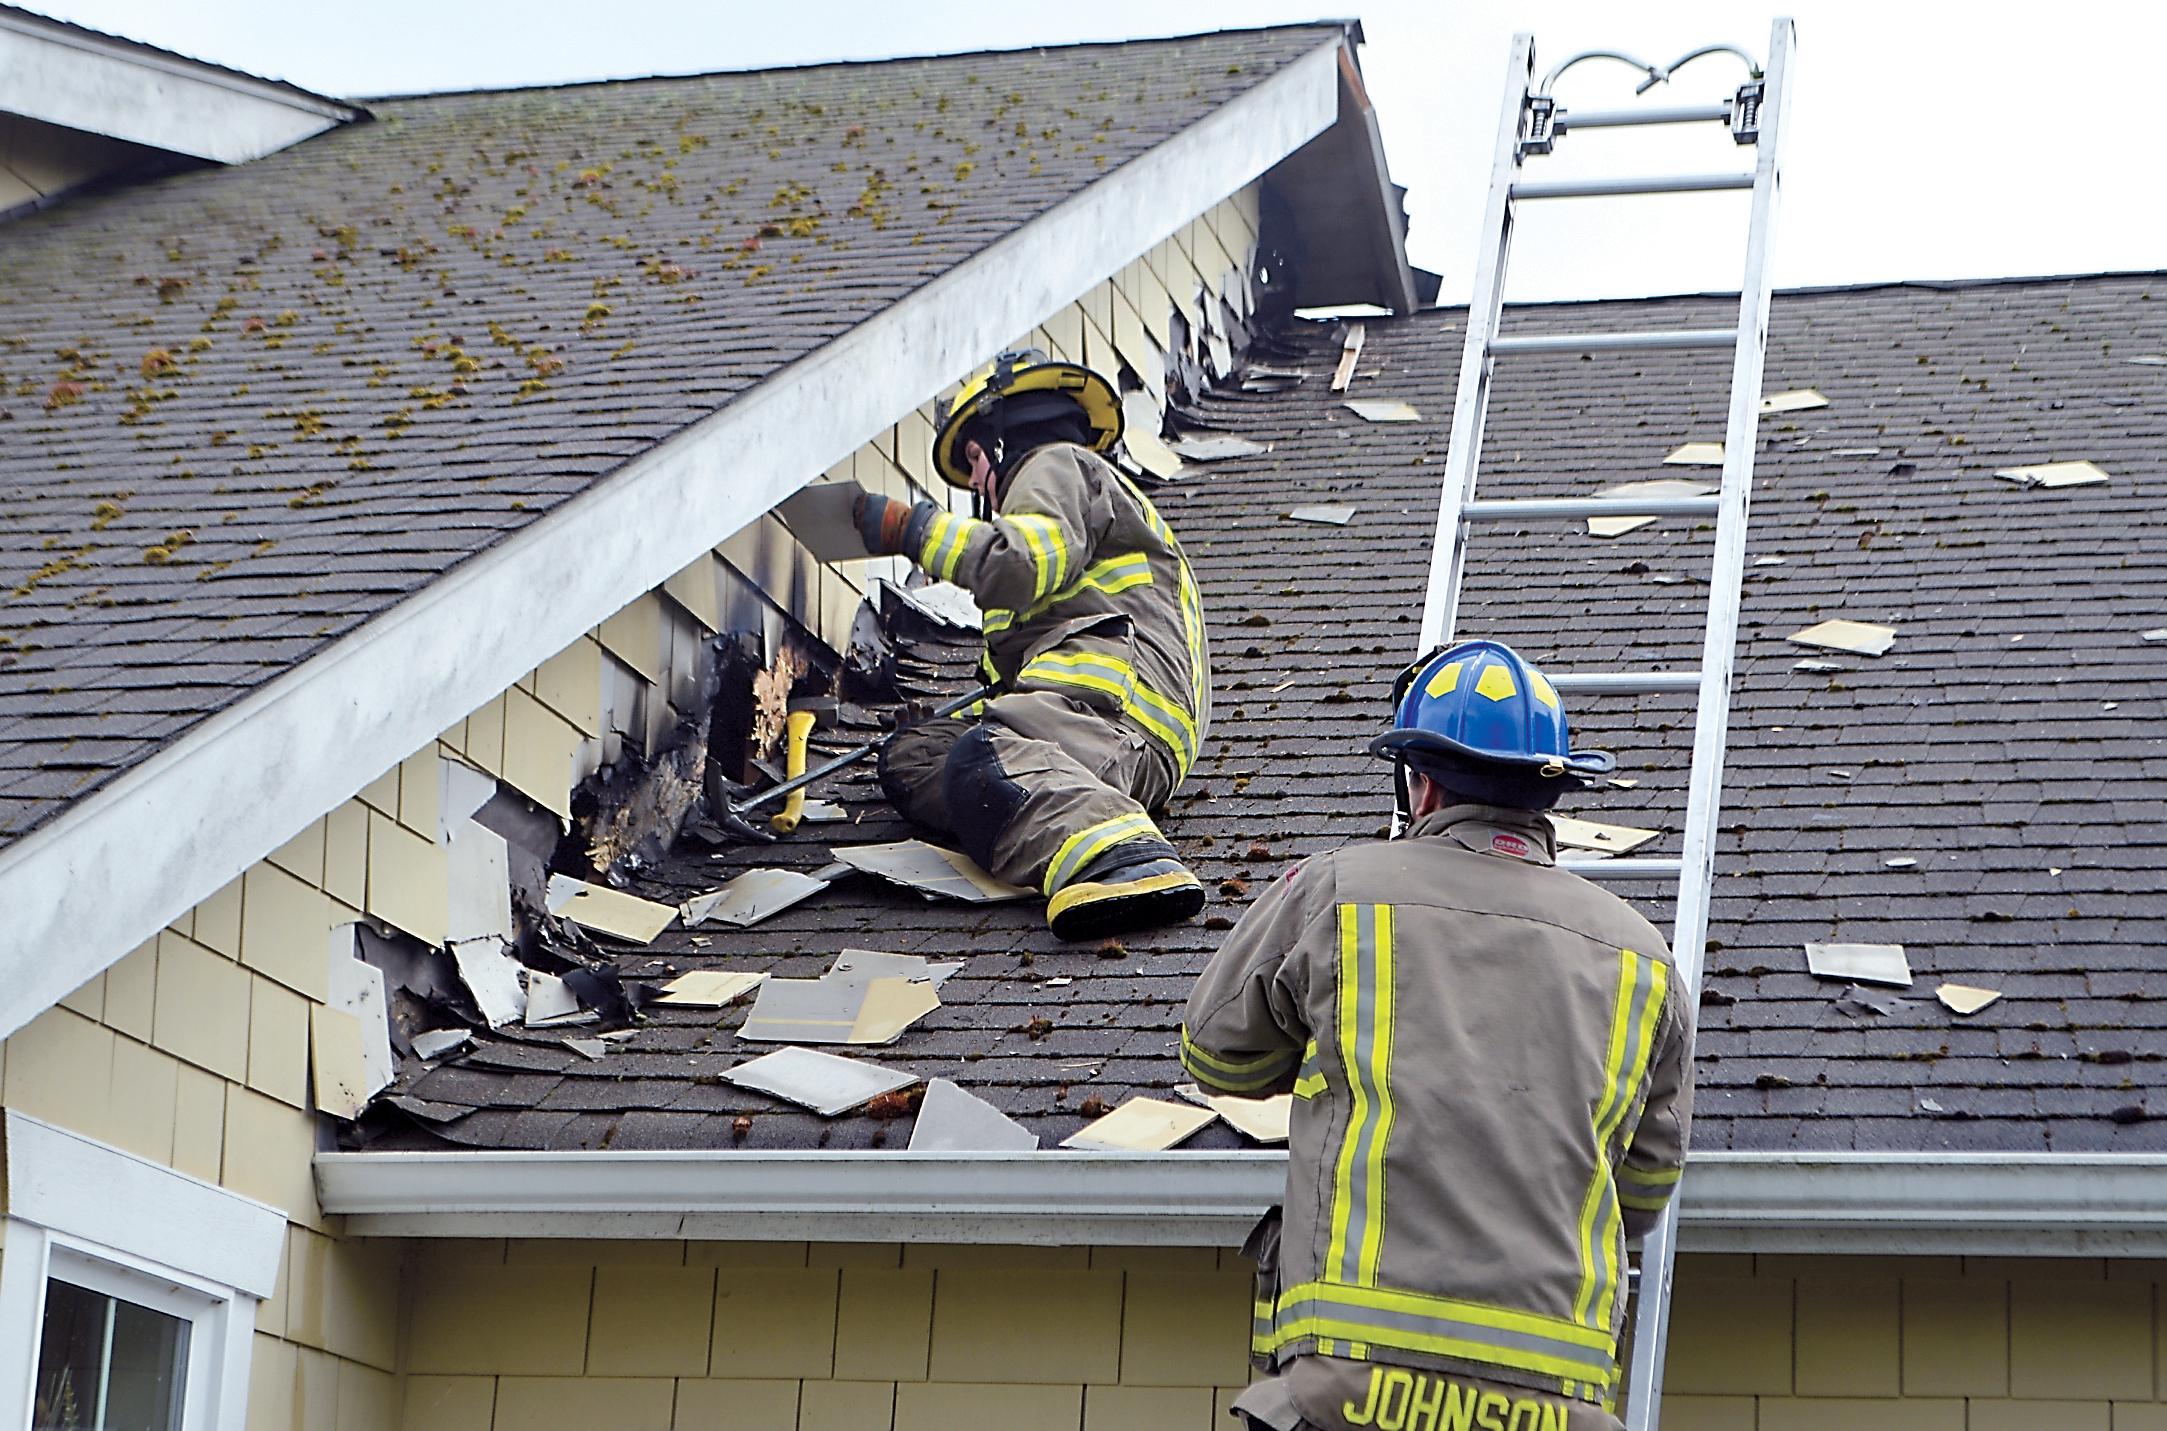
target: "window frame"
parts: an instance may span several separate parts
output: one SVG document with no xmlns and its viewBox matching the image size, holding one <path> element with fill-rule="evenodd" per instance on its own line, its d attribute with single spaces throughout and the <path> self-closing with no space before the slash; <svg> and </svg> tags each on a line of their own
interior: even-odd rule
<svg viewBox="0 0 2167 1431">
<path fill-rule="evenodd" d="M 5 1111 L 7 1210 L 0 1250 L 0 1431 L 31 1427 L 48 1281 L 57 1278 L 187 1320 L 191 1324 L 180 1431 L 245 1431 L 255 1314 L 260 1298 L 274 1290 L 287 1229 L 284 1213 L 142 1158 L 9 1110 Z"/>
</svg>

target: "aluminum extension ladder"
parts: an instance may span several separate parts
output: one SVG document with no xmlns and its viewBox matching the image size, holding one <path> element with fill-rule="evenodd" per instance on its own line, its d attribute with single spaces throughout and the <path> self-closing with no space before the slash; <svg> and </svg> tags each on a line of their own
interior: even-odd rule
<svg viewBox="0 0 2167 1431">
<path fill-rule="evenodd" d="M 1560 692 L 1599 695 L 1697 691 L 1698 701 L 1681 859 L 1612 859 L 1578 864 L 1580 873 L 1603 880 L 1677 880 L 1672 946 L 1690 1018 L 1697 1017 L 1728 719 L 1771 293 L 1769 254 L 1781 177 L 1781 157 L 1795 37 L 1790 19 L 1773 22 L 1765 68 L 1737 46 L 1717 45 L 1695 50 L 1663 69 L 1613 51 L 1583 51 L 1555 67 L 1535 86 L 1533 36 L 1514 38 L 1463 353 L 1418 651 L 1428 652 L 1453 639 L 1468 543 L 1477 524 L 1607 516 L 1708 516 L 1717 519 L 1703 656 L 1699 672 L 1547 673 Z M 1525 354 L 1590 353 L 1728 347 L 1734 354 L 1720 494 L 1688 498 L 1606 498 L 1479 501 L 1474 497 L 1491 376 L 1497 358 Z M 1751 189 L 1750 222 L 1736 328 L 1679 331 L 1516 336 L 1499 333 L 1504 282 L 1517 204 L 1548 199 L 1693 192 Z M 1757 146 L 1751 173 L 1544 182 L 1521 177 L 1524 160 L 1546 154 L 1570 130 L 1697 122 L 1725 122 L 1738 144 Z M 1613 59 L 1647 72 L 1640 94 L 1692 59 L 1725 52 L 1744 60 L 1750 76 L 1728 102 L 1698 107 L 1575 113 L 1557 105 L 1552 88 L 1565 70 L 1586 59 Z M 1633 1321 L 1624 1418 L 1629 1431 L 1656 1431 L 1673 1278 L 1676 1200 L 1645 1241 Z"/>
</svg>

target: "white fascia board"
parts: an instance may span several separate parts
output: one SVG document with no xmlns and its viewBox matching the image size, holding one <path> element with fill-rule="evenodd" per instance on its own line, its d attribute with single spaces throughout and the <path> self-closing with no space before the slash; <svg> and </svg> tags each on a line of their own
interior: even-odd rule
<svg viewBox="0 0 2167 1431">
<path fill-rule="evenodd" d="M 26 16 L 0 13 L 0 109 L 56 125 L 233 165 L 258 158 L 357 117 L 358 110 L 227 71 Z"/>
<path fill-rule="evenodd" d="M 283 1212 L 225 1189 L 10 1109 L 5 1113 L 5 1180 L 8 1216 L 263 1299 L 273 1294 L 285 1241 L 286 1219 Z"/>
<path fill-rule="evenodd" d="M 1284 1152 L 1105 1154 L 1039 1152 L 1003 1154 L 460 1151 L 423 1153 L 323 1153 L 314 1159 L 322 1208 L 347 1216 L 350 1232 L 369 1236 L 891 1241 L 1065 1245 L 1238 1245 L 1263 1210 L 1284 1197 Z M 1694 1157 L 1680 1188 L 1681 1251 L 2159 1256 L 2167 1250 L 2167 1155 L 1823 1154 L 1711 1153 Z"/>
<path fill-rule="evenodd" d="M 546 516 L 457 567 L 340 641 L 202 723 L 0 853 L 0 1038 L 15 1031 L 177 916 L 617 611 L 744 527 L 1020 334 L 1028 331 L 1334 122 L 1337 101 L 1337 36 L 1254 88 L 619 468 Z"/>
</svg>

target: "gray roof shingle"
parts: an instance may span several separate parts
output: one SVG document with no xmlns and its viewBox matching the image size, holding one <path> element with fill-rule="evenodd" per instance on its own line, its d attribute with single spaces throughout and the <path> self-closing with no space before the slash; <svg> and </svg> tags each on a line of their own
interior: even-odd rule
<svg viewBox="0 0 2167 1431">
<path fill-rule="evenodd" d="M 1817 387 L 1832 405 L 1763 419 L 1749 564 L 1743 627 L 1697 1071 L 1698 1148 L 2115 1151 L 2167 1148 L 2167 863 L 2161 697 L 2167 646 L 2139 634 L 2167 622 L 2167 542 L 2160 541 L 2167 369 L 2124 360 L 2167 351 L 2167 275 L 1788 292 L 1776 302 L 1767 388 Z M 1352 396 L 1409 399 L 1423 422 L 1369 425 L 1325 391 L 1337 334 L 1323 325 L 1291 335 L 1310 378 L 1285 395 L 1214 393 L 1204 413 L 1272 451 L 1191 469 L 1155 498 L 1195 560 L 1213 630 L 1218 715 L 1207 751 L 1164 824 L 1214 890 L 1204 919 L 1100 949 L 1055 944 L 1034 904 L 973 909 L 926 902 L 858 876 L 748 932 L 674 930 L 619 963 L 628 973 L 707 966 L 813 975 L 851 944 L 967 959 L 938 1012 L 875 1057 L 957 1080 L 1055 1142 L 1083 1124 L 1080 1103 L 1164 1091 L 1182 1078 L 1173 1051 L 1183 999 L 1243 898 L 1233 883 L 1381 829 L 1390 808 L 1384 769 L 1361 753 L 1415 636 L 1463 319 L 1443 310 L 1373 324 Z M 1709 534 L 1673 518 L 1610 541 L 1558 522 L 1495 532 L 1476 545 L 1461 633 L 1500 635 L 1555 670 L 1695 663 L 1704 588 L 1652 579 L 1704 569 Z M 1660 460 L 1682 441 L 1720 439 L 1728 362 L 1716 355 L 1519 359 L 1499 370 L 1482 487 L 1486 496 L 1580 495 L 1621 480 L 1683 475 Z M 659 1011 L 610 1059 L 547 1053 L 552 1092 L 527 1106 L 581 1110 L 597 1126 L 694 1147 L 902 1146 L 910 1124 L 860 1116 L 824 1121 L 706 1076 L 765 1049 L 734 1039 L 738 1010 Z M 1616 750 L 1635 786 L 1579 797 L 1571 813 L 1666 831 L 1646 853 L 1676 853 L 1692 703 L 1674 696 L 1574 701 L 1577 739 Z M 862 774 L 835 786 L 859 824 L 808 827 L 782 846 L 713 858 L 690 841 L 640 891 L 680 899 L 746 864 L 821 865 L 831 840 L 882 841 L 908 834 Z M 1895 1013 L 1848 1015 L 1803 964 L 1807 939 L 1904 943 L 1918 982 Z M 1690 298 L 1513 310 L 1511 322 L 1529 330 L 1714 326 L 1735 309 L 1726 300 Z M 387 1135 L 382 1145 L 565 1146 L 558 1124 L 487 1114 Z M 1897 644 L 1878 660 L 1811 652 L 1783 638 L 1834 615 L 1895 625 Z M 2028 492 L 1991 475 L 2001 466 L 2083 458 L 2113 474 L 2108 485 Z M 1999 1003 L 1960 1019 L 1932 998 L 1944 979 L 2004 990 Z M 1279 514 L 1317 499 L 1357 506 L 1347 528 L 1290 523 Z M 961 682 L 968 650 L 930 651 Z M 1818 653 L 1843 665 L 1832 675 L 1792 669 Z M 1188 1146 L 1237 1144 L 1222 1124 Z M 1667 899 L 1634 902 L 1667 928 Z"/>
<path fill-rule="evenodd" d="M 18 838 L 121 769 L 701 417 L 1340 34 L 1328 26 L 1233 32 L 1162 41 L 381 101 L 375 117 L 238 168 L 201 170 L 63 205 L 0 229 L 0 846 Z"/>
</svg>

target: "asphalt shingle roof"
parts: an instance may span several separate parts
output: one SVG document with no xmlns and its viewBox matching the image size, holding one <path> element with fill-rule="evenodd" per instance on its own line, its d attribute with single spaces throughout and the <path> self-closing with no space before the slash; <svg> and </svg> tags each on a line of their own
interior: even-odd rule
<svg viewBox="0 0 2167 1431">
<path fill-rule="evenodd" d="M 204 170 L 61 206 L 0 229 L 0 845 L 10 842 L 194 725 L 684 427 L 1338 35 L 1337 27 L 1293 27 L 1172 40 L 375 102 L 375 117 L 242 167 Z"/>
<path fill-rule="evenodd" d="M 2115 1151 L 2167 1148 L 2167 863 L 2160 697 L 2167 645 L 2141 635 L 2167 621 L 2167 543 L 2161 542 L 2167 367 L 2128 361 L 2167 353 L 2167 275 L 1785 293 L 1776 302 L 1766 390 L 1815 387 L 1831 406 L 1764 418 L 1700 1045 L 1695 1145 L 1701 1149 Z M 1291 334 L 1309 378 L 1288 394 L 1214 393 L 1206 416 L 1273 447 L 1263 456 L 1193 467 L 1155 499 L 1193 556 L 1213 632 L 1218 714 L 1207 750 L 1164 825 L 1214 890 L 1204 918 L 1103 949 L 1056 944 L 1033 904 L 966 909 L 853 878 L 750 931 L 672 929 L 619 965 L 628 974 L 710 966 L 814 976 L 845 946 L 968 958 L 932 1017 L 872 1057 L 959 1081 L 1055 1143 L 1086 1121 L 1080 1107 L 1182 1082 L 1172 1049 L 1188 988 L 1255 882 L 1303 856 L 1382 832 L 1390 806 L 1383 768 L 1362 753 L 1415 636 L 1464 316 L 1443 310 L 1372 324 L 1353 396 L 1412 401 L 1421 423 L 1366 424 L 1324 389 L 1339 346 L 1329 325 Z M 420 1079 L 418 1095 L 479 1109 L 449 1125 L 390 1133 L 390 1146 L 902 1147 L 909 1119 L 818 1118 L 717 1081 L 721 1070 L 766 1050 L 734 1038 L 742 1011 L 656 1011 L 623 1052 L 598 1061 L 508 1039 Z M 1706 570 L 1710 534 L 1679 518 L 1605 541 L 1568 522 L 1494 531 L 1475 547 L 1460 633 L 1501 635 L 1553 670 L 1686 667 L 1697 661 L 1703 587 L 1659 580 Z M 1683 441 L 1721 439 L 1726 355 L 1518 359 L 1500 369 L 1488 431 L 1485 496 L 1583 495 L 1620 480 L 1697 475 L 1661 460 Z M 1645 854 L 1677 853 L 1692 699 L 1670 696 L 1573 701 L 1577 741 L 1614 749 L 1634 786 L 1579 796 L 1570 813 L 1666 832 Z M 753 863 L 817 868 L 833 841 L 885 841 L 909 834 L 862 775 L 836 785 L 858 824 L 806 827 L 784 846 L 716 855 L 689 839 L 640 891 L 677 900 Z M 1804 965 L 1805 940 L 1904 943 L 1918 982 L 1893 1014 L 1848 1014 Z M 1718 326 L 1736 305 L 1691 298 L 1513 310 L 1509 321 L 1531 331 Z M 1840 657 L 1787 643 L 1791 631 L 1836 616 L 1896 626 L 1896 646 L 1882 658 Z M 2080 458 L 2111 473 L 2108 485 L 2027 491 L 1991 475 L 1999 467 Z M 1958 1018 L 1932 998 L 1944 979 L 2004 991 L 1984 1012 Z M 1355 505 L 1347 528 L 1289 522 L 1280 514 L 1313 500 Z M 938 671 L 963 680 L 970 648 L 919 646 Z M 1238 1136 L 1216 1124 L 1186 1146 L 1235 1146 Z M 1669 900 L 1635 896 L 1635 905 L 1667 929 Z M 1838 673 L 1795 671 L 1801 658 L 1838 659 Z"/>
</svg>

